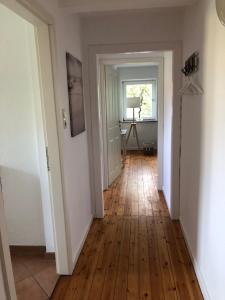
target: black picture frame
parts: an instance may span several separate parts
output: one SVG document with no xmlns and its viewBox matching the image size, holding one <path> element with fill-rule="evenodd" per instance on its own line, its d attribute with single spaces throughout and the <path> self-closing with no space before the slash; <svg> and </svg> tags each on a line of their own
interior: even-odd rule
<svg viewBox="0 0 225 300">
<path fill-rule="evenodd" d="M 85 131 L 85 119 L 84 106 L 83 87 L 82 64 L 82 62 L 69 53 L 67 51 L 66 55 L 67 77 L 68 94 L 69 100 L 70 122 L 71 137 L 74 137 Z"/>
</svg>

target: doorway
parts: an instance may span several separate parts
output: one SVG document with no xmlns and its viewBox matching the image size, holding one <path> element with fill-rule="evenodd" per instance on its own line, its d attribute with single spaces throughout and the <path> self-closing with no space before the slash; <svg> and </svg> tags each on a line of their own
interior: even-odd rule
<svg viewBox="0 0 225 300">
<path fill-rule="evenodd" d="M 5 289 L 12 299 L 15 299 L 15 286 L 12 274 L 12 265 L 17 291 L 18 299 L 30 299 L 30 295 L 39 295 L 47 299 L 51 294 L 57 281 L 58 274 L 70 274 L 65 226 L 58 138 L 54 97 L 53 76 L 49 25 L 18 3 L 11 2 L 10 8 L 0 4 L 0 10 L 2 26 L 0 32 L 2 42 L 0 50 L 1 62 L 1 72 L 0 119 L 1 153 L 0 157 L 1 185 L 0 197 L 1 205 L 4 209 L 0 211 L 1 219 L 0 235 L 2 248 L 0 252 L 3 272 L 6 276 Z M 10 244 L 11 258 L 9 251 Z"/>
<path fill-rule="evenodd" d="M 6 224 L 18 299 L 25 299 L 28 294 L 42 294 L 49 297 L 57 280 L 55 256 L 55 246 L 51 205 L 50 183 L 48 174 L 49 164 L 46 154 L 48 142 L 46 138 L 44 118 L 41 108 L 41 99 L 40 84 L 38 76 L 38 63 L 36 47 L 34 26 L 2 5 L 0 10 L 2 26 L 0 30 L 3 43 L 1 50 L 1 74 L 0 87 L 1 91 L 0 102 L 0 145 L 1 153 L 0 158 L 2 191 L 4 202 L 4 210 L 6 218 Z M 48 277 L 48 285 L 44 282 Z"/>
<path fill-rule="evenodd" d="M 171 135 L 171 169 L 170 173 L 171 181 L 171 197 L 170 214 L 173 219 L 179 219 L 179 180 L 180 150 L 180 99 L 178 92 L 181 86 L 181 79 L 180 68 L 182 64 L 182 48 L 180 42 L 166 42 L 162 43 L 152 42 L 147 42 L 140 44 L 101 45 L 88 45 L 86 55 L 86 62 L 84 66 L 86 78 L 85 82 L 85 86 L 87 90 L 86 101 L 90 106 L 88 113 L 91 116 L 87 123 L 90 132 L 89 139 L 90 153 L 91 177 L 91 181 L 94 209 L 96 217 L 101 218 L 104 216 L 103 186 L 105 184 L 103 180 L 104 165 L 103 158 L 104 140 L 102 132 L 104 121 L 101 120 L 104 116 L 101 93 L 100 80 L 101 69 L 99 63 L 99 56 L 101 59 L 108 58 L 110 54 L 111 56 L 118 55 L 118 59 L 123 59 L 124 55 L 131 54 L 135 56 L 136 54 L 147 55 L 151 52 L 168 52 L 171 59 L 172 70 L 169 72 L 173 82 L 172 89 L 172 100 Z"/>
<path fill-rule="evenodd" d="M 173 80 L 172 76 L 173 72 L 173 57 L 171 51 L 153 51 L 149 53 L 139 53 L 99 55 L 97 60 L 99 87 L 99 102 L 101 106 L 100 110 L 102 115 L 103 157 L 103 165 L 102 174 L 103 190 L 106 190 L 121 172 L 121 168 L 117 168 L 117 172 L 113 172 L 114 176 L 110 176 L 115 165 L 117 160 L 121 162 L 120 152 L 125 153 L 138 150 L 144 152 L 146 155 L 157 156 L 157 189 L 164 192 L 168 207 L 171 202 L 171 164 L 172 158 L 171 154 L 172 140 L 172 118 Z M 109 127 L 111 131 L 111 124 L 115 124 L 113 132 L 114 136 L 118 137 L 120 127 L 122 149 L 117 147 L 112 147 L 114 140 L 109 132 Z M 139 106 L 133 109 L 127 106 L 127 101 L 131 99 L 139 99 Z M 129 134 L 132 125 L 135 125 L 137 132 L 137 137 L 134 133 Z M 124 163 L 126 155 L 123 155 L 122 160 Z M 111 154 L 113 149 L 115 153 Z M 114 83 L 116 77 L 116 85 Z"/>
</svg>

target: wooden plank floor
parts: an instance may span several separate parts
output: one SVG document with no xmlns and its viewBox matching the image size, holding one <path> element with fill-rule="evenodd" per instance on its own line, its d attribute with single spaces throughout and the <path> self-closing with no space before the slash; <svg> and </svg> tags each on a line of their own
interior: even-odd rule
<svg viewBox="0 0 225 300">
<path fill-rule="evenodd" d="M 58 300 L 87 300 L 127 300 L 149 299 L 154 300 L 196 300 L 203 299 L 179 223 L 171 220 L 162 194 L 157 192 L 157 159 L 139 153 L 127 155 L 125 166 L 121 175 L 104 194 L 105 200 L 105 218 L 101 220 L 94 220 L 83 249 L 72 276 L 62 276 L 51 299 Z"/>
</svg>

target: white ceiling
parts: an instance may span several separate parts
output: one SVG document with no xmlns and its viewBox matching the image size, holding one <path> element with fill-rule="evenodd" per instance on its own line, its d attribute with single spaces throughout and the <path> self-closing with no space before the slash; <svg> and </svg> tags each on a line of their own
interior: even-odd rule
<svg viewBox="0 0 225 300">
<path fill-rule="evenodd" d="M 152 8 L 167 7 L 180 7 L 190 5 L 197 1 L 195 0 L 58 0 L 61 7 L 72 13 L 85 13 L 105 11 L 125 10 L 138 9 Z"/>
</svg>

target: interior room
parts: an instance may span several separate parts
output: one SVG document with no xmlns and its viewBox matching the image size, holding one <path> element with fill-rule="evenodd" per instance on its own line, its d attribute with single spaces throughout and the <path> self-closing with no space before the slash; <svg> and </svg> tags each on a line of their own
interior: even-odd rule
<svg viewBox="0 0 225 300">
<path fill-rule="evenodd" d="M 39 295 L 43 300 L 50 297 L 58 278 L 56 271 L 55 248 L 50 199 L 50 191 L 45 153 L 44 128 L 41 112 L 38 71 L 35 35 L 33 26 L 0 3 L 0 17 L 2 24 L 0 31 L 1 40 L 0 55 L 0 81 L 0 169 L 2 192 L 4 196 L 4 206 L 14 277 L 18 300 L 31 299 L 32 295 Z"/>
<path fill-rule="evenodd" d="M 225 203 L 224 198 L 225 140 L 223 136 L 225 127 L 225 0 L 4 0 L 0 0 L 0 300 L 166 300 L 224 300 L 225 258 Z"/>
</svg>

